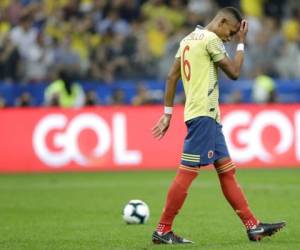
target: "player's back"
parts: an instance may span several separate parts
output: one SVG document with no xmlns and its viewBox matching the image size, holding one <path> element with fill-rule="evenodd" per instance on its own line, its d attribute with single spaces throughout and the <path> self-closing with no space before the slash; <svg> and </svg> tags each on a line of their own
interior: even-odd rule
<svg viewBox="0 0 300 250">
<path fill-rule="evenodd" d="M 218 91 L 217 72 L 217 66 L 214 64 L 225 57 L 225 48 L 220 38 L 214 33 L 204 29 L 197 27 L 194 31 L 181 40 L 179 51 L 176 56 L 181 58 L 181 76 L 183 83 L 186 96 L 185 115 L 185 121 L 186 121 L 199 116 L 208 116 L 219 121 L 219 114 L 218 99 L 219 95 Z"/>
</svg>

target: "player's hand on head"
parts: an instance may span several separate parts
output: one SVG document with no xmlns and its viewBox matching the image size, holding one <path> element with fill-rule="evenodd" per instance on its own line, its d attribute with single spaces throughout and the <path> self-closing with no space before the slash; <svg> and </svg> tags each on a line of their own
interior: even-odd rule
<svg viewBox="0 0 300 250">
<path fill-rule="evenodd" d="M 153 137 L 157 139 L 161 139 L 164 136 L 168 129 L 170 124 L 171 119 L 171 115 L 164 114 L 159 120 L 156 124 L 152 129 L 152 133 Z"/>
<path fill-rule="evenodd" d="M 240 42 L 244 42 L 248 31 L 248 21 L 245 19 L 243 19 L 241 23 L 239 32 L 238 33 L 239 38 Z"/>
</svg>

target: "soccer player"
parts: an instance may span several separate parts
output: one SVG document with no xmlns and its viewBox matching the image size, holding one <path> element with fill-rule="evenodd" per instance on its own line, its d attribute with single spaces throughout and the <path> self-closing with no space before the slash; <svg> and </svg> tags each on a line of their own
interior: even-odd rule
<svg viewBox="0 0 300 250">
<path fill-rule="evenodd" d="M 230 157 L 222 131 L 218 101 L 219 95 L 217 73 L 218 67 L 222 69 L 229 78 L 235 80 L 239 77 L 244 56 L 244 44 L 248 28 L 248 22 L 241 15 L 239 11 L 232 7 L 227 7 L 220 10 L 211 22 L 204 28 L 198 27 L 184 38 L 181 42 L 173 64 L 168 75 L 166 85 L 164 113 L 152 130 L 154 138 L 160 139 L 165 135 L 171 122 L 173 102 L 178 80 L 182 78 L 186 97 L 184 116 L 185 123 L 188 131 L 184 143 L 181 164 L 168 192 L 165 206 L 158 225 L 152 236 L 153 243 L 160 244 L 192 243 L 192 241 L 183 238 L 173 233 L 171 224 L 185 201 L 189 187 L 202 167 L 213 164 L 218 174 L 223 194 L 241 220 L 247 230 L 248 238 L 252 241 L 257 241 L 266 236 L 270 236 L 286 225 L 282 222 L 270 224 L 263 223 L 258 220 L 249 208 L 247 201 L 235 177 L 235 166 Z M 227 55 L 223 42 L 229 42 L 235 34 L 239 40 L 233 61 Z"/>
</svg>

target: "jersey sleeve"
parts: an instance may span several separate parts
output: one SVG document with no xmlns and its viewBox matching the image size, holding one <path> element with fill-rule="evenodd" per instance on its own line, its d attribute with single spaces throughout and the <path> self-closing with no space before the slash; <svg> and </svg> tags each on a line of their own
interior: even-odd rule
<svg viewBox="0 0 300 250">
<path fill-rule="evenodd" d="M 177 59 L 181 57 L 181 50 L 180 45 L 175 56 L 176 60 Z"/>
<path fill-rule="evenodd" d="M 216 37 L 214 37 L 214 38 L 208 41 L 207 45 L 207 49 L 208 53 L 214 62 L 217 62 L 223 59 L 226 55 L 227 54 L 223 43 L 220 38 Z"/>
</svg>

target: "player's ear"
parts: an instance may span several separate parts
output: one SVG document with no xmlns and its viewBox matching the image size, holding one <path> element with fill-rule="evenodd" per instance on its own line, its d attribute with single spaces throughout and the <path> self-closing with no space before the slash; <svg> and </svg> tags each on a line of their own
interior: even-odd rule
<svg viewBox="0 0 300 250">
<path fill-rule="evenodd" d="M 227 23 L 227 19 L 224 17 L 222 17 L 219 22 L 219 25 L 217 26 L 221 27 L 225 24 Z"/>
</svg>

